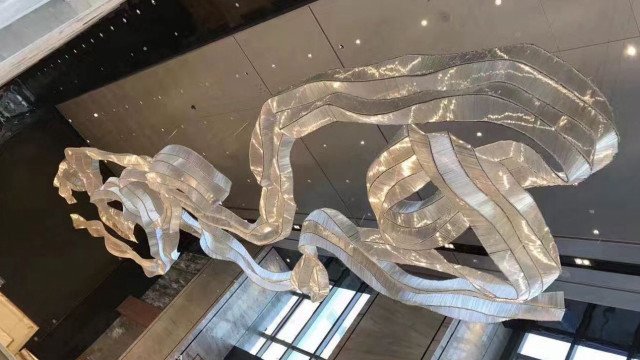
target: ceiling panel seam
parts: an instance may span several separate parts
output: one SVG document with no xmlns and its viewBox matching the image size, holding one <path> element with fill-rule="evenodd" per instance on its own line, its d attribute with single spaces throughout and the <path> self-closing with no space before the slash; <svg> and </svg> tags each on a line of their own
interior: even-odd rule
<svg viewBox="0 0 640 360">
<path fill-rule="evenodd" d="M 551 25 L 551 22 L 545 10 L 543 5 L 542 0 L 538 0 L 538 3 L 541 9 L 547 23 L 547 27 L 550 33 L 553 38 L 556 45 L 556 51 L 560 51 L 560 48 L 558 40 L 556 35 Z"/>
</svg>

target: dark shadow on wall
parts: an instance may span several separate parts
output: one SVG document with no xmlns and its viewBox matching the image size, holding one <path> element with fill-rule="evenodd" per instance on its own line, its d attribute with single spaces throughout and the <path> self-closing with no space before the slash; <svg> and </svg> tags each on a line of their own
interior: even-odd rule
<svg viewBox="0 0 640 360">
<path fill-rule="evenodd" d="M 21 131 L 0 145 L 0 276 L 6 281 L 0 290 L 41 328 L 27 346 L 39 359 L 74 359 L 101 334 L 117 316 L 115 309 L 128 295 L 141 295 L 156 280 L 147 278 L 138 266 L 129 261 L 120 261 L 106 251 L 103 240 L 91 237 L 86 231 L 73 229 L 69 215 L 73 211 L 88 219 L 98 219 L 97 212 L 84 194 L 77 195 L 78 204 L 69 205 L 58 194 L 52 183 L 66 147 L 84 146 L 84 141 L 53 107 L 29 115 L 36 118 Z"/>
</svg>

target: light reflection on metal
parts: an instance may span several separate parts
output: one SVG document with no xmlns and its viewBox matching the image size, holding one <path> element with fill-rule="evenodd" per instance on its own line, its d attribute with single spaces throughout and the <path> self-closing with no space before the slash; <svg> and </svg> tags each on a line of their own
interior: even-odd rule
<svg viewBox="0 0 640 360">
<path fill-rule="evenodd" d="M 179 228 L 196 235 L 208 256 L 237 262 L 257 284 L 275 290 L 297 289 L 320 301 L 327 293 L 329 285 L 326 271 L 316 256 L 318 246 L 334 254 L 374 289 L 393 298 L 463 320 L 479 322 L 497 322 L 515 318 L 559 320 L 564 312 L 562 293 L 542 293 L 560 274 L 558 250 L 533 197 L 524 189 L 536 186 L 575 185 L 610 162 L 617 151 L 618 135 L 611 121 L 613 113 L 601 92 L 569 65 L 533 45 L 518 45 L 452 55 L 424 56 L 411 55 L 360 68 L 331 70 L 268 100 L 263 106 L 250 143 L 251 168 L 263 190 L 259 208 L 260 218 L 250 224 L 221 205 L 232 183 L 193 150 L 170 144 L 152 158 L 125 154 L 113 154 L 90 148 L 69 148 L 54 182 L 68 202 L 74 201 L 71 191 L 86 191 L 99 210 L 101 221 L 86 221 L 74 214 L 74 226 L 86 228 L 95 236 L 104 237 L 109 252 L 139 261 L 148 275 L 164 274 L 176 259 Z M 401 130 L 371 165 L 367 173 L 367 191 L 379 228 L 360 228 L 334 209 L 318 209 L 309 215 L 302 226 L 299 247 L 303 255 L 292 272 L 273 273 L 259 267 L 229 231 L 257 245 L 271 244 L 290 235 L 295 209 L 290 151 L 295 140 L 335 121 L 383 125 L 402 125 Z M 531 146 L 508 138 L 475 148 L 447 132 L 424 133 L 418 124 L 453 121 L 479 121 L 504 126 L 522 133 L 562 169 L 556 170 Z M 470 226 L 502 273 L 497 275 L 446 261 L 436 248 L 450 243 Z M 126 240 L 134 241 L 133 226 L 138 223 L 146 230 L 153 259 L 142 259 L 127 246 L 104 230 L 103 222 Z M 420 278 L 404 271 L 399 265 L 419 266 L 450 274 L 454 279 L 437 281 Z M 108 160 L 126 167 L 121 176 L 102 183 L 97 161 Z M 430 182 L 439 190 L 429 198 L 418 202 L 407 199 Z M 107 204 L 114 199 L 123 203 L 122 213 Z"/>
</svg>

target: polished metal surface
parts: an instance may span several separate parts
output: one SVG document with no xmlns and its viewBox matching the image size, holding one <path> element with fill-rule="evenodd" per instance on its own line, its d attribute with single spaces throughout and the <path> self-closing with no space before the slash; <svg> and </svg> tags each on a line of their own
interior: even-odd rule
<svg viewBox="0 0 640 360">
<path fill-rule="evenodd" d="M 164 273 L 176 259 L 179 228 L 200 237 L 201 246 L 210 257 L 237 262 L 252 280 L 271 290 L 297 289 L 320 301 L 327 293 L 329 285 L 325 270 L 317 257 L 317 247 L 335 254 L 357 275 L 379 292 L 406 303 L 423 306 L 450 317 L 477 322 L 497 322 L 515 318 L 558 320 L 563 314 L 562 293 L 542 293 L 560 274 L 558 250 L 543 217 L 527 188 L 558 185 L 575 185 L 609 163 L 618 150 L 618 135 L 612 123 L 612 111 L 602 93 L 574 69 L 546 51 L 532 45 L 515 45 L 449 55 L 408 55 L 363 67 L 333 70 L 315 76 L 268 100 L 262 108 L 250 142 L 250 167 L 262 189 L 259 219 L 254 223 L 247 222 L 220 204 L 230 192 L 231 182 L 196 152 L 180 145 L 169 145 L 153 157 L 109 153 L 90 148 L 67 149 L 54 183 L 68 202 L 73 200 L 72 191 L 86 191 L 97 206 L 102 221 L 88 221 L 72 214 L 75 227 L 87 228 L 94 236 L 104 237 L 109 252 L 138 261 L 149 275 Z M 401 126 L 398 133 L 367 170 L 367 193 L 379 228 L 361 228 L 335 209 L 313 210 L 303 224 L 299 248 L 303 255 L 292 272 L 274 273 L 261 268 L 227 230 L 255 244 L 266 245 L 287 237 L 291 230 L 296 209 L 290 153 L 296 140 L 334 122 Z M 507 138 L 476 148 L 446 132 L 424 132 L 419 125 L 442 122 L 482 122 L 515 130 L 529 139 L 526 143 Z M 466 228 L 471 228 L 504 276 L 499 276 L 449 262 L 434 249 L 452 243 Z M 104 229 L 103 222 L 125 239 L 134 241 L 133 226 L 138 223 L 146 230 L 153 259 L 143 259 Z M 428 280 L 408 274 L 398 264 L 421 266 L 456 276 L 451 280 Z M 126 167 L 121 176 L 102 182 L 97 163 L 104 159 Z M 415 200 L 415 194 L 430 182 L 439 190 L 424 200 Z M 122 213 L 107 205 L 114 199 L 123 203 Z"/>
</svg>

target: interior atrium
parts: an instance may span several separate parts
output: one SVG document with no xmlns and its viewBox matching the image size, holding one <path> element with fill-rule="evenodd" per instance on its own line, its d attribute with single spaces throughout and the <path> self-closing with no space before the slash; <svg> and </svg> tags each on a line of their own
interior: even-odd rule
<svg viewBox="0 0 640 360">
<path fill-rule="evenodd" d="M 372 360 L 609 360 L 640 359 L 640 147 L 640 120 L 640 0 L 0 0 L 0 360 L 72 359 L 231 360 Z"/>
</svg>

